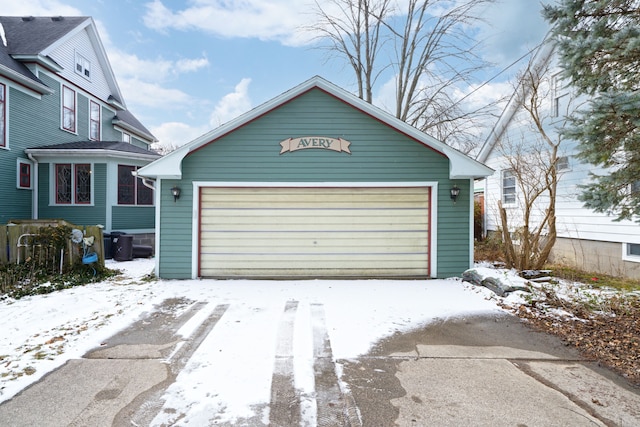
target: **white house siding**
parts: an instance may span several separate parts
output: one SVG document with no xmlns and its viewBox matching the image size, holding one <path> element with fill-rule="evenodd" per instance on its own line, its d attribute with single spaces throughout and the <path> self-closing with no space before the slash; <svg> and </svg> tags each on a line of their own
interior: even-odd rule
<svg viewBox="0 0 640 427">
<path fill-rule="evenodd" d="M 81 88 L 104 101 L 106 101 L 112 92 L 109 87 L 108 81 L 105 74 L 86 29 L 79 32 L 54 50 L 51 55 L 54 60 L 63 67 L 62 76 L 73 83 L 79 88 Z M 76 51 L 91 63 L 91 75 L 89 80 L 75 72 L 75 55 Z"/>
<path fill-rule="evenodd" d="M 640 256 L 637 260 L 622 260 L 625 243 L 640 244 L 640 225 L 631 221 L 614 221 L 615 216 L 598 213 L 584 207 L 578 199 L 581 190 L 579 186 L 589 182 L 589 172 L 604 174 L 604 170 L 598 170 L 591 165 L 580 162 L 575 156 L 576 144 L 572 141 L 563 141 L 558 155 L 569 157 L 569 169 L 561 172 L 556 208 L 558 242 L 552 255 L 552 261 L 562 262 L 575 265 L 586 270 L 633 277 L 640 277 Z M 502 171 L 508 168 L 506 161 L 499 149 L 494 147 L 484 162 L 496 171 L 485 182 L 486 193 L 485 197 L 486 227 L 488 232 L 500 229 L 500 220 L 497 207 L 502 194 Z M 508 124 L 501 140 L 523 140 L 530 144 L 534 143 L 537 133 L 528 122 L 528 113 L 520 109 Z M 551 106 L 547 106 L 547 130 L 552 139 L 557 140 L 558 134 L 555 129 L 562 121 L 551 122 Z M 547 202 L 546 197 L 542 197 L 533 216 L 534 221 L 542 215 Z M 507 213 L 520 217 L 517 213 L 521 207 L 518 203 L 511 206 L 506 205 Z M 570 105 L 573 109 L 579 104 L 579 100 L 571 99 Z M 514 227 L 521 224 L 514 223 Z"/>
</svg>

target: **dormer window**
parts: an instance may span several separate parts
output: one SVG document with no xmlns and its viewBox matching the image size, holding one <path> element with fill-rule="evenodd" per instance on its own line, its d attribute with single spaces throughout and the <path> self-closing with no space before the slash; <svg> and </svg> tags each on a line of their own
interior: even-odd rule
<svg viewBox="0 0 640 427">
<path fill-rule="evenodd" d="M 76 51 L 75 60 L 76 64 L 75 69 L 76 73 L 81 75 L 89 80 L 91 77 L 91 65 L 90 61 L 78 53 Z"/>
</svg>

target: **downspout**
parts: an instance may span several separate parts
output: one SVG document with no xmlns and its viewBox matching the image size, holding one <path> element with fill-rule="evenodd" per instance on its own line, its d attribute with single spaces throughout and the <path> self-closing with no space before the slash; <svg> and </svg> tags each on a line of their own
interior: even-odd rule
<svg viewBox="0 0 640 427">
<path fill-rule="evenodd" d="M 27 153 L 27 157 L 32 161 L 34 166 L 33 168 L 32 187 L 33 185 L 32 200 L 32 219 L 38 219 L 38 188 L 39 184 L 38 177 L 38 162 L 32 153 Z"/>
<path fill-rule="evenodd" d="M 141 179 L 142 183 L 147 187 L 154 191 L 155 209 L 155 246 L 154 250 L 155 254 L 155 263 L 154 272 L 156 277 L 160 277 L 160 257 L 161 255 L 159 250 L 160 246 L 160 211 L 159 207 L 160 203 L 160 197 L 157 191 L 156 192 L 155 180 L 138 176 L 137 171 L 133 170 L 132 173 L 136 178 Z"/>
</svg>

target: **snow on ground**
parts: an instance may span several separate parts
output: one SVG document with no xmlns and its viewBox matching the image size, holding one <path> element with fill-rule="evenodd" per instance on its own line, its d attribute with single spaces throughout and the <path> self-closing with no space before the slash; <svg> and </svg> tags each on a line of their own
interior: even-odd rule
<svg viewBox="0 0 640 427">
<path fill-rule="evenodd" d="M 136 259 L 128 262 L 108 261 L 107 267 L 121 270 L 124 274 L 103 282 L 47 294 L 0 302 L 0 318 L 3 326 L 0 330 L 0 402 L 9 399 L 21 390 L 70 359 L 78 358 L 133 322 L 167 298 L 180 297 L 209 303 L 178 332 L 187 338 L 218 305 L 228 304 L 227 311 L 193 355 L 175 382 L 165 393 L 166 406 L 188 414 L 182 421 L 198 425 L 199 418 L 223 411 L 228 420 L 256 416 L 255 409 L 268 407 L 279 323 L 285 305 L 289 300 L 298 302 L 294 325 L 293 346 L 295 385 L 305 396 L 313 393 L 313 374 L 312 333 L 316 319 L 310 313 L 318 307 L 322 307 L 334 359 L 349 359 L 365 353 L 378 341 L 398 331 L 407 331 L 440 319 L 502 311 L 494 294 L 487 289 L 471 285 L 460 280 L 358 280 L 350 281 L 328 280 L 295 281 L 203 280 L 144 280 L 154 267 L 154 260 Z M 158 424 L 171 420 L 157 419 Z"/>
</svg>

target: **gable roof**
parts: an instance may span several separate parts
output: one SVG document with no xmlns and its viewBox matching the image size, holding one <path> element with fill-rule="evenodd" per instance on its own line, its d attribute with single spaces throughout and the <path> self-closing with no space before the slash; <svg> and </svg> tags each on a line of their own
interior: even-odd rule
<svg viewBox="0 0 640 427">
<path fill-rule="evenodd" d="M 490 175 L 493 170 L 447 145 L 424 133 L 371 104 L 318 76 L 316 76 L 263 104 L 203 135 L 139 170 L 138 175 L 153 178 L 181 179 L 182 175 L 181 161 L 190 153 L 262 116 L 313 89 L 318 89 L 332 96 L 370 116 L 449 158 L 450 169 L 449 174 L 451 179 L 460 178 L 478 178 Z"/>
<path fill-rule="evenodd" d="M 92 18 L 87 16 L 21 17 L 0 16 L 0 28 L 4 33 L 4 40 L 0 40 L 0 74 L 6 74 L 19 83 L 42 94 L 52 94 L 53 90 L 49 88 L 26 67 L 24 63 L 37 63 L 56 72 L 62 71 L 62 67 L 49 56 L 55 49 L 82 31 L 86 31 L 97 56 L 99 64 L 105 75 L 111 93 L 106 102 L 116 109 L 117 115 L 112 124 L 121 126 L 145 139 L 155 142 L 157 140 L 139 120 L 128 111 L 109 61 Z"/>
<path fill-rule="evenodd" d="M 525 86 L 523 81 L 520 80 L 498 120 L 492 129 L 476 157 L 479 162 L 485 162 L 495 146 L 502 137 L 508 126 L 522 105 L 530 90 L 530 86 Z M 534 56 L 527 67 L 533 67 L 538 70 L 541 70 L 549 64 L 555 48 L 555 44 L 551 38 L 546 37 L 538 48 Z"/>
</svg>

